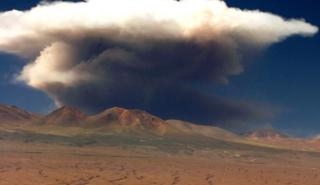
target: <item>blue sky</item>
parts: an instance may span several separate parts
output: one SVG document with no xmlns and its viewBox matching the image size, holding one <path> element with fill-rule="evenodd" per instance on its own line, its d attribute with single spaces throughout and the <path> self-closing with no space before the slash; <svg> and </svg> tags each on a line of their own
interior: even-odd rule
<svg viewBox="0 0 320 185">
<path fill-rule="evenodd" d="M 235 77 L 227 91 L 230 93 L 232 89 L 237 91 L 236 96 L 254 100 L 268 102 L 286 109 L 277 119 L 273 121 L 273 126 L 287 131 L 294 134 L 301 135 L 315 134 L 320 132 L 320 100 L 319 96 L 320 92 L 320 88 L 319 84 L 320 76 L 319 70 L 320 66 L 320 35 L 318 34 L 310 38 L 293 37 L 285 41 L 274 45 L 268 50 L 251 65 L 243 75 Z M 301 1 L 296 0 L 288 1 L 265 0 L 253 1 L 229 0 L 228 3 L 241 8 L 256 9 L 275 13 L 288 18 L 303 18 L 315 25 L 320 26 L 319 14 L 320 2 L 311 0 Z"/>
<path fill-rule="evenodd" d="M 267 103 L 282 110 L 279 114 L 270 124 L 274 127 L 294 135 L 305 136 L 320 133 L 320 97 L 319 99 L 320 89 L 319 81 L 320 79 L 320 36 L 318 34 L 313 37 L 307 38 L 297 37 L 293 37 L 272 46 L 266 51 L 254 58 L 243 74 L 231 78 L 229 86 L 219 86 L 212 89 L 208 88 L 208 92 L 213 91 L 221 96 L 242 100 Z M 12 80 L 25 64 L 23 59 L 1 53 L 0 58 L 0 102 L 6 104 L 13 104 L 31 111 L 45 113 L 53 109 L 54 104 L 46 94 L 26 86 L 20 83 L 16 83 Z M 254 1 L 242 0 L 228 0 L 227 3 L 231 6 L 238 7 L 242 9 L 257 9 L 277 14 L 287 18 L 303 18 L 314 25 L 320 26 L 320 2 L 312 0 L 301 1 L 295 0 L 288 1 L 270 0 L 258 0 Z M 26 9 L 33 5 L 37 4 L 37 0 L 22 1 L 14 0 L 2 0 L 0 4 L 0 10 L 4 11 L 12 9 Z"/>
</svg>

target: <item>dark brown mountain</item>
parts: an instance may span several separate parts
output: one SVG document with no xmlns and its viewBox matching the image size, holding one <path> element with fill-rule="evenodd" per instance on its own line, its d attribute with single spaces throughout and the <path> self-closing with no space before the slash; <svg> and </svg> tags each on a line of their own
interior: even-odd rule
<svg viewBox="0 0 320 185">
<path fill-rule="evenodd" d="M 0 105 L 0 123 L 32 123 L 39 126 L 49 126 L 72 127 L 76 127 L 89 129 L 93 129 L 100 132 L 127 133 L 136 133 L 140 134 L 145 133 L 161 135 L 173 134 L 176 135 L 199 135 L 212 138 L 235 139 L 239 139 L 236 135 L 232 133 L 216 127 L 196 125 L 192 123 L 176 120 L 169 120 L 165 121 L 158 117 L 141 110 L 131 110 L 117 107 L 105 110 L 105 111 L 95 115 L 88 116 L 75 108 L 66 106 L 60 108 L 45 116 L 39 116 L 20 109 L 14 106 Z"/>
<path fill-rule="evenodd" d="M 168 123 L 163 120 L 144 111 L 140 110 L 130 110 L 122 108 L 115 107 L 115 108 L 108 109 L 101 113 L 93 116 L 90 116 L 87 120 L 86 127 L 101 128 L 109 128 L 107 129 L 120 132 L 127 131 L 145 131 L 159 134 L 163 134 L 167 131 Z"/>
<path fill-rule="evenodd" d="M 106 110 L 96 115 L 88 116 L 75 108 L 66 106 L 60 108 L 45 116 L 40 117 L 17 108 L 13 106 L 0 106 L 0 117 L 3 123 L 15 122 L 34 123 L 34 126 L 41 126 L 74 127 L 78 127 L 80 132 L 81 128 L 87 130 L 91 130 L 91 132 L 104 133 L 116 133 L 145 134 L 179 136 L 187 137 L 188 136 L 198 136 L 226 140 L 238 140 L 241 138 L 236 135 L 220 128 L 209 126 L 202 126 L 187 122 L 176 120 L 169 120 L 165 121 L 158 117 L 141 110 L 119 108 L 117 107 Z"/>
<path fill-rule="evenodd" d="M 7 105 L 0 105 L 0 124 L 13 124 L 22 123 L 26 123 L 37 120 L 39 117 L 38 115 L 28 112 L 19 108 L 15 106 Z"/>
<path fill-rule="evenodd" d="M 86 115 L 78 110 L 78 109 L 72 107 L 64 106 L 54 111 L 46 116 L 45 116 L 39 121 L 41 125 L 54 126 L 81 126 L 85 121 L 87 117 L 87 115 Z"/>
<path fill-rule="evenodd" d="M 89 129 L 94 129 L 100 132 L 127 133 L 136 133 L 141 134 L 146 133 L 160 135 L 165 135 L 169 134 L 190 136 L 191 135 L 195 135 L 214 138 L 232 140 L 239 140 L 238 136 L 232 133 L 217 127 L 196 125 L 192 123 L 176 120 L 168 120 L 166 121 L 145 111 L 133 109 L 133 110 L 116 107 L 104 111 L 96 115 L 88 116 L 76 109 L 71 107 L 63 107 L 43 117 L 40 121 L 41 125 L 49 126 L 78 127 Z"/>
</svg>

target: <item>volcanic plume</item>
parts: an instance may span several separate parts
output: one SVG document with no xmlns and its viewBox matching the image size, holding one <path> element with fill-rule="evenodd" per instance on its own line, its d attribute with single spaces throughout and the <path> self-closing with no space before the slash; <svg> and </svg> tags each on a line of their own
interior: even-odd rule
<svg viewBox="0 0 320 185">
<path fill-rule="evenodd" d="M 244 58 L 286 38 L 293 35 L 313 36 L 319 29 L 301 19 L 291 19 L 287 20 L 277 15 L 256 10 L 252 11 L 229 7 L 225 2 L 218 0 L 185 0 L 181 1 L 167 0 L 87 0 L 82 2 L 44 2 L 29 10 L 23 11 L 12 10 L 0 13 L 0 50 L 24 57 L 29 61 L 18 76 L 18 80 L 23 82 L 32 87 L 46 92 L 55 102 L 58 106 L 65 105 L 73 106 L 89 112 L 97 112 L 113 106 L 142 109 L 165 118 L 175 118 L 207 123 L 211 122 L 243 121 L 248 122 L 259 119 L 268 119 L 274 117 L 274 111 L 263 106 L 258 106 L 246 103 L 228 100 L 214 95 L 205 93 L 201 87 L 202 85 L 211 86 L 216 83 L 227 84 L 229 76 L 242 74 L 246 65 Z"/>
</svg>

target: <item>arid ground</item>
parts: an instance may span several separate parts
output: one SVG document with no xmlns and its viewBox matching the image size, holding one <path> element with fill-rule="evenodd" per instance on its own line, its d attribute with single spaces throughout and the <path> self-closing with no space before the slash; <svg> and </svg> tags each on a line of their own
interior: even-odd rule
<svg viewBox="0 0 320 185">
<path fill-rule="evenodd" d="M 216 150 L 206 150 L 196 151 L 192 153 L 170 152 L 163 152 L 151 147 L 138 147 L 130 146 L 126 147 L 98 146 L 90 146 L 82 147 L 51 144 L 31 143 L 25 143 L 14 141 L 0 141 L 0 185 L 7 185 L 125 185 L 244 185 L 320 185 L 320 154 L 288 151 L 279 151 L 275 150 L 267 151 L 240 151 L 232 150 L 226 151 L 218 149 Z"/>
</svg>

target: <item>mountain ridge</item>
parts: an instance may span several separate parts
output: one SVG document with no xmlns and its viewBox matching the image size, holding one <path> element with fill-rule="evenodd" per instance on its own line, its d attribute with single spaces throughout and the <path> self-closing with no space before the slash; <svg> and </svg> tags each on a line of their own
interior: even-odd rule
<svg viewBox="0 0 320 185">
<path fill-rule="evenodd" d="M 119 107 L 115 107 L 107 109 L 97 114 L 92 115 L 88 115 L 73 107 L 69 106 L 64 106 L 57 109 L 46 115 L 42 116 L 31 113 L 14 106 L 6 105 L 0 105 L 0 123 L 28 123 L 35 126 L 52 127 L 75 127 L 100 132 L 130 133 L 141 134 L 145 133 L 159 135 L 199 135 L 212 138 L 222 138 L 228 140 L 236 140 L 244 138 L 250 140 L 272 140 L 289 139 L 288 136 L 280 132 L 270 128 L 259 129 L 249 132 L 244 135 L 239 135 L 227 130 L 218 127 L 196 124 L 180 120 L 164 120 L 145 111 L 136 109 L 127 109 Z"/>
<path fill-rule="evenodd" d="M 105 127 L 112 128 L 116 130 L 137 131 L 149 131 L 153 133 L 164 134 L 167 128 L 167 123 L 162 119 L 142 110 L 132 109 L 126 109 L 117 107 L 113 107 L 95 115 L 89 116 L 86 122 L 85 126 L 90 128 L 95 127 L 93 128 Z"/>
<path fill-rule="evenodd" d="M 195 136 L 200 136 L 214 138 L 221 138 L 226 139 L 237 138 L 236 134 L 217 127 L 205 126 L 197 125 L 192 123 L 179 120 L 164 120 L 145 111 L 136 109 L 128 109 L 117 107 L 107 109 L 97 114 L 92 115 L 88 115 L 73 107 L 67 106 L 63 106 L 43 116 L 39 116 L 29 122 L 32 126 L 45 128 L 46 127 L 51 130 L 55 127 L 71 128 L 87 129 L 93 132 L 106 133 L 112 132 L 113 133 L 130 133 L 142 135 L 147 134 L 162 136 L 166 135 Z"/>
<path fill-rule="evenodd" d="M 164 138 L 164 141 L 187 142 L 197 141 L 209 142 L 211 141 L 217 143 L 221 142 L 253 145 L 258 146 L 266 146 L 278 148 L 306 150 L 311 150 L 320 149 L 320 142 L 319 138 L 312 138 L 306 139 L 290 137 L 274 129 L 258 129 L 250 132 L 245 135 L 239 135 L 227 130 L 217 127 L 206 125 L 201 125 L 180 120 L 164 120 L 147 112 L 142 110 L 114 107 L 93 115 L 88 115 L 73 107 L 65 106 L 57 109 L 46 115 L 42 116 L 31 113 L 14 106 L 4 105 L 0 105 L 0 130 L 6 135 L 10 132 L 16 133 L 11 137 L 17 137 L 21 133 L 26 133 L 21 135 L 21 138 L 29 134 L 34 134 L 46 138 L 63 136 L 65 138 L 76 136 L 83 137 L 93 141 L 98 137 L 110 137 L 110 140 L 117 136 L 120 140 L 124 139 L 127 143 L 133 139 L 137 141 L 150 141 L 161 142 Z M 201 142 L 197 143 L 201 146 Z"/>
<path fill-rule="evenodd" d="M 280 139 L 288 139 L 289 137 L 289 136 L 279 131 L 272 128 L 260 128 L 249 132 L 244 136 L 247 137 L 247 138 L 256 140 L 261 139 L 275 140 Z"/>
<path fill-rule="evenodd" d="M 48 114 L 42 117 L 41 118 L 38 123 L 42 125 L 64 126 L 81 126 L 88 116 L 77 109 L 73 107 L 68 106 L 64 106 L 60 108 L 59 108 Z"/>
<path fill-rule="evenodd" d="M 37 120 L 40 116 L 38 115 L 27 111 L 12 105 L 10 105 L 0 104 L 0 123 L 3 124 L 11 124 L 24 123 L 33 121 Z"/>
</svg>

